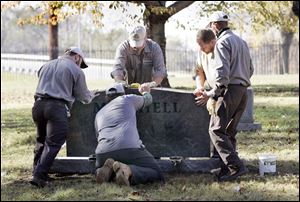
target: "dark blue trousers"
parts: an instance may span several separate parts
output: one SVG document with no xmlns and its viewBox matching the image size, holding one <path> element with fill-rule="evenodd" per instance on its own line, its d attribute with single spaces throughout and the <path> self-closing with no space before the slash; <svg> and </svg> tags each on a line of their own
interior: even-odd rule
<svg viewBox="0 0 300 202">
<path fill-rule="evenodd" d="M 131 185 L 143 184 L 151 182 L 158 181 L 164 182 L 164 178 L 161 170 L 157 162 L 151 153 L 144 148 L 131 148 L 127 149 L 123 149 L 105 153 L 100 154 L 96 154 L 96 168 L 102 167 L 104 163 L 107 158 L 111 158 L 117 161 L 127 164 L 130 168 L 132 172 L 132 176 L 130 180 Z"/>
<path fill-rule="evenodd" d="M 60 150 L 66 139 L 66 136 L 68 132 L 69 126 L 67 114 L 67 109 L 64 102 L 57 100 L 47 99 L 36 100 L 32 109 L 32 117 L 37 128 L 37 132 L 36 143 L 34 151 L 33 176 L 46 180 L 48 175 L 49 170 L 51 167 L 55 158 Z"/>
</svg>

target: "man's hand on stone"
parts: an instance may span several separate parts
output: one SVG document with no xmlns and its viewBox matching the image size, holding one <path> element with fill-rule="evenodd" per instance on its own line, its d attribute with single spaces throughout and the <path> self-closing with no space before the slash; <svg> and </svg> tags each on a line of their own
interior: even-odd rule
<svg viewBox="0 0 300 202">
<path fill-rule="evenodd" d="M 144 83 L 140 85 L 139 90 L 139 91 L 141 94 L 149 92 L 147 93 L 150 93 L 151 89 L 150 85 L 148 84 L 150 83 Z"/>
<path fill-rule="evenodd" d="M 92 98 L 92 100 L 99 95 L 100 95 L 101 91 L 97 89 L 93 90 L 91 90 Z"/>
<path fill-rule="evenodd" d="M 206 91 L 202 90 L 201 89 L 199 93 L 199 90 L 197 95 L 196 93 L 197 98 L 196 96 L 195 101 L 196 105 L 201 106 L 205 105 L 207 102 L 209 98 L 209 97 L 206 93 Z"/>
<path fill-rule="evenodd" d="M 147 85 L 151 88 L 156 87 L 158 86 L 156 82 L 154 81 L 151 82 L 147 82 L 142 84 Z"/>
<path fill-rule="evenodd" d="M 207 102 L 208 98 L 202 96 L 202 95 L 200 96 L 195 98 L 195 101 L 196 105 L 201 106 L 205 105 Z"/>
<path fill-rule="evenodd" d="M 115 80 L 116 83 L 121 83 L 124 87 L 127 86 L 127 82 L 124 80 Z"/>
<path fill-rule="evenodd" d="M 100 95 L 101 91 L 97 89 L 91 91 L 95 96 Z"/>
<path fill-rule="evenodd" d="M 193 93 L 196 97 L 198 97 L 202 95 L 204 91 L 204 89 L 202 88 L 198 89 L 200 88 L 196 88 Z"/>
</svg>

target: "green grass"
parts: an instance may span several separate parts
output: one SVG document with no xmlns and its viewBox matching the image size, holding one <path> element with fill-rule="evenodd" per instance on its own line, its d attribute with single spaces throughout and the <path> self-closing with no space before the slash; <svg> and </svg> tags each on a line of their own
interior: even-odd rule
<svg viewBox="0 0 300 202">
<path fill-rule="evenodd" d="M 35 76 L 19 75 L 15 75 L 11 73 L 3 72 L 1 74 L 1 109 L 16 108 L 28 108 L 32 106 L 34 101 L 33 98 L 34 94 L 37 84 L 38 80 Z M 264 96 L 299 96 L 299 74 L 292 74 L 290 75 L 253 75 L 251 79 L 253 89 L 255 95 Z M 195 82 L 192 78 L 192 76 L 182 76 L 180 75 L 178 76 L 169 77 L 169 81 L 172 88 L 183 89 L 192 91 L 195 87 Z M 114 82 L 111 78 L 108 80 L 88 80 L 87 85 L 90 90 L 96 89 L 100 90 L 104 90 L 108 85 Z"/>
<path fill-rule="evenodd" d="M 112 183 L 96 184 L 93 174 L 58 177 L 54 175 L 55 180 L 43 189 L 37 189 L 29 185 L 28 181 L 31 177 L 35 136 L 35 127 L 31 117 L 32 96 L 36 85 L 31 77 L 18 80 L 1 76 L 1 196 L 1 200 L 25 200 L 29 201 L 40 200 L 185 200 L 238 200 L 242 201 L 249 200 L 262 201 L 285 200 L 290 201 L 299 200 L 299 97 L 290 91 L 292 86 L 297 87 L 299 81 L 292 76 L 284 79 L 279 77 L 273 80 L 282 79 L 281 88 L 286 89 L 284 96 L 279 92 L 265 93 L 255 94 L 254 101 L 254 121 L 262 124 L 262 130 L 253 132 L 240 132 L 237 137 L 239 154 L 245 161 L 250 173 L 233 182 L 218 183 L 212 174 L 166 174 L 166 184 L 156 183 L 131 187 L 121 187 Z M 258 167 L 258 155 L 262 153 L 272 153 L 277 155 L 277 171 L 276 175 L 259 176 Z M 94 89 L 100 89 L 112 81 L 89 81 L 89 88 Z M 178 83 L 178 87 L 191 81 L 185 79 Z M 266 85 L 276 85 L 269 80 L 263 79 L 267 81 Z M 65 157 L 65 148 L 58 154 Z M 186 87 L 194 88 L 191 83 Z M 262 85 L 257 80 L 257 86 Z"/>
<path fill-rule="evenodd" d="M 76 175 L 61 177 L 54 176 L 56 180 L 42 190 L 29 186 L 28 181 L 31 176 L 35 130 L 31 117 L 30 109 L 15 109 L 1 110 L 1 199 L 4 200 L 258 200 L 296 200 L 299 196 L 299 127 L 298 119 L 299 109 L 297 104 L 291 104 L 278 106 L 270 106 L 259 103 L 255 108 L 255 120 L 261 123 L 263 127 L 261 131 L 239 133 L 238 138 L 238 149 L 241 157 L 245 160 L 247 165 L 251 172 L 237 181 L 222 183 L 218 183 L 212 175 L 208 174 L 168 174 L 166 177 L 166 184 L 157 183 L 146 185 L 140 185 L 132 187 L 121 187 L 115 184 L 107 183 L 100 185 L 96 184 L 95 180 L 93 175 Z M 271 152 L 277 155 L 277 175 L 271 176 L 260 177 L 258 173 L 258 164 L 257 157 L 259 153 Z"/>
</svg>

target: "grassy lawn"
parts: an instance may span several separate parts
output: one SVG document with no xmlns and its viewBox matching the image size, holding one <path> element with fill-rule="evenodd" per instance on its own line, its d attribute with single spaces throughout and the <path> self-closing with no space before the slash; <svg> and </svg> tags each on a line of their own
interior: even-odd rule
<svg viewBox="0 0 300 202">
<path fill-rule="evenodd" d="M 264 201 L 268 200 L 292 201 L 299 200 L 299 96 L 288 92 L 284 94 L 274 92 L 274 96 L 269 93 L 261 93 L 254 97 L 254 121 L 262 124 L 262 130 L 254 132 L 242 132 L 237 135 L 238 151 L 241 157 L 245 162 L 250 172 L 238 180 L 231 182 L 218 183 L 212 174 L 166 174 L 166 184 L 156 183 L 131 187 L 121 187 L 115 184 L 107 183 L 100 185 L 96 183 L 93 175 L 76 175 L 61 177 L 51 175 L 56 179 L 43 189 L 38 189 L 29 185 L 28 181 L 31 177 L 35 136 L 35 128 L 31 116 L 32 97 L 37 81 L 31 80 L 25 78 L 18 80 L 1 77 L 1 196 L 1 200 L 26 200 L 30 201 L 39 200 L 166 200 L 232 200 L 243 201 L 247 200 Z M 277 174 L 259 177 L 258 166 L 258 155 L 262 153 L 274 153 L 277 157 Z M 277 85 L 280 78 L 287 83 L 281 83 L 283 90 L 299 86 L 299 80 L 293 75 L 287 79 L 276 77 L 277 83 L 273 83 L 268 78 L 266 85 Z M 95 81 L 88 84 L 91 89 L 101 89 L 111 81 Z M 186 88 L 193 88 L 193 80 L 191 84 L 186 84 Z M 184 79 L 177 86 L 178 87 L 184 86 Z M 255 86 L 263 85 L 263 83 L 256 81 Z M 64 155 L 62 150 L 59 155 Z"/>
<path fill-rule="evenodd" d="M 34 92 L 36 88 L 38 80 L 35 76 L 17 75 L 17 76 L 10 73 L 2 72 L 1 75 L 1 109 L 31 107 L 33 104 L 33 98 Z M 291 75 L 253 75 L 251 79 L 252 85 L 255 95 L 270 96 L 286 96 L 286 92 L 291 92 L 287 95 L 299 96 L 299 74 L 293 74 Z M 192 78 L 192 76 L 182 76 L 177 76 L 169 77 L 169 81 L 172 88 L 186 89 L 192 91 L 195 87 L 195 82 Z M 88 80 L 87 83 L 88 88 L 92 90 L 95 89 L 104 90 L 109 84 L 113 83 L 113 79 L 107 80 Z"/>
</svg>

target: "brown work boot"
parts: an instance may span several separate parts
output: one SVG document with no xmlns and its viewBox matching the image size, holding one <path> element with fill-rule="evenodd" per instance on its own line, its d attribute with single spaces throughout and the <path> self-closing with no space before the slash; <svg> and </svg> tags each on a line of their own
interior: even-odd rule
<svg viewBox="0 0 300 202">
<path fill-rule="evenodd" d="M 130 186 L 130 183 L 129 178 L 132 176 L 132 172 L 129 166 L 123 163 L 116 161 L 115 161 L 113 165 L 113 169 L 116 174 L 116 183 L 120 185 L 125 185 Z"/>
<path fill-rule="evenodd" d="M 113 160 L 115 159 L 109 158 L 105 161 L 104 165 L 96 170 L 96 182 L 98 183 L 109 182 L 110 179 L 113 173 L 113 165 L 115 161 Z"/>
</svg>

